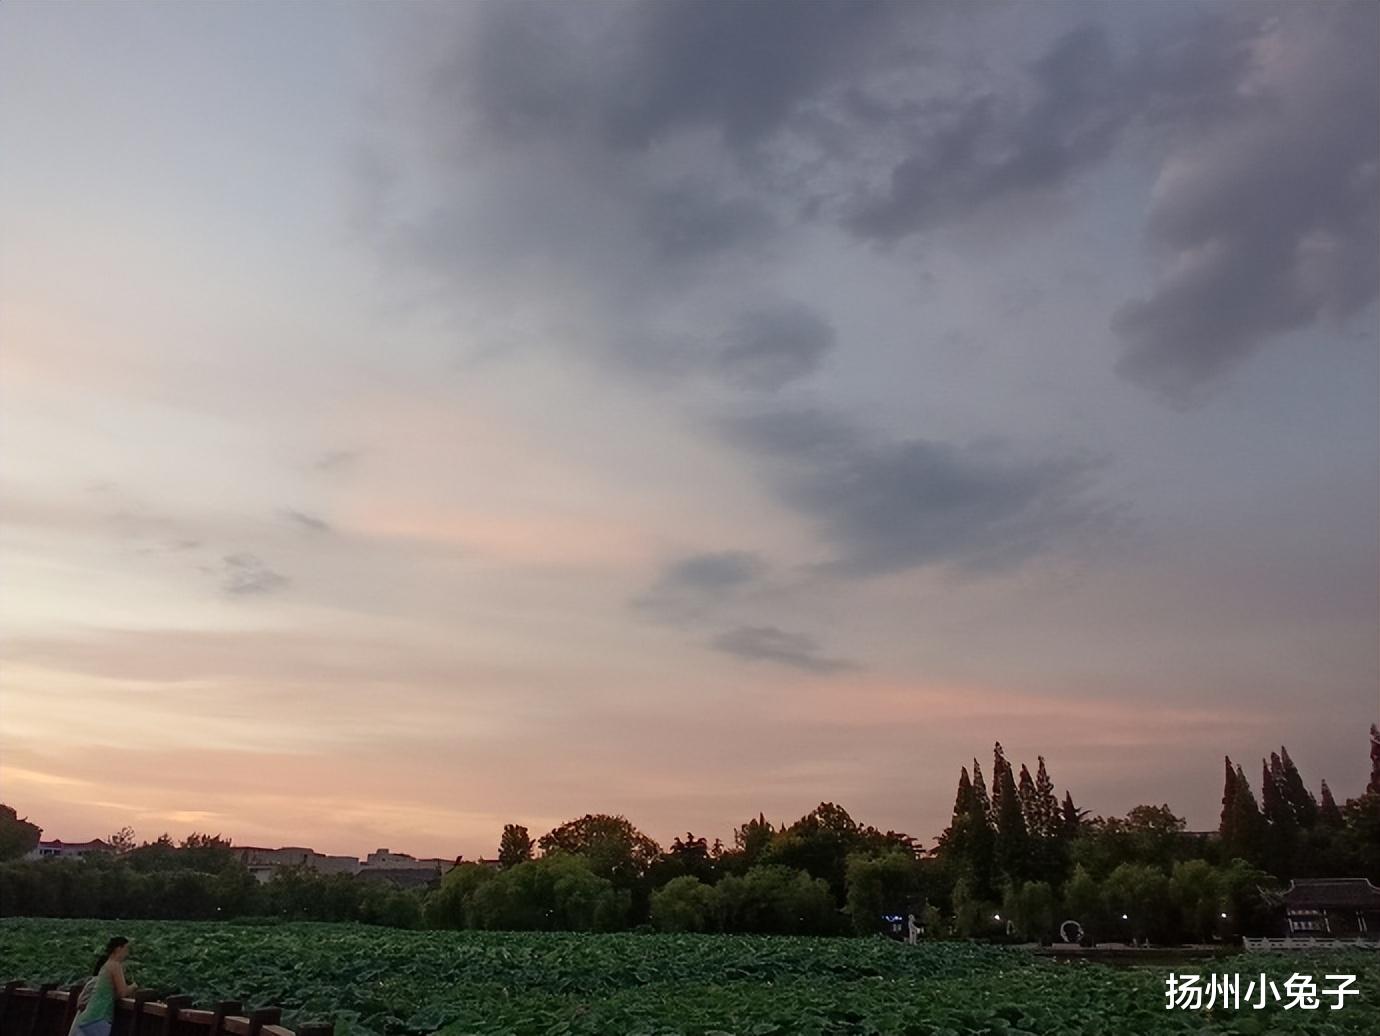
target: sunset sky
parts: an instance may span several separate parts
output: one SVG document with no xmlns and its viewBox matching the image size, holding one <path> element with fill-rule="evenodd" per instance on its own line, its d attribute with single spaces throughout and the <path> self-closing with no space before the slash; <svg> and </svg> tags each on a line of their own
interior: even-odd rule
<svg viewBox="0 0 1380 1036">
<path fill-rule="evenodd" d="M 1056 784 L 1096 814 L 1167 801 L 1195 828 L 1216 827 L 1224 753 L 1258 779 L 1260 757 L 1284 742 L 1310 784 L 1358 795 L 1367 773 L 1366 726 L 1380 718 L 1380 71 L 1380 4 L 595 3 L 559 4 L 0 4 L 0 796 L 57 838 L 218 831 L 241 843 L 492 856 L 504 822 L 541 831 L 585 811 L 622 813 L 662 842 L 685 830 L 726 838 L 749 815 L 792 821 L 823 799 L 930 843 L 947 822 L 958 768 L 1000 739 L 1015 761 L 1045 755 Z"/>
</svg>

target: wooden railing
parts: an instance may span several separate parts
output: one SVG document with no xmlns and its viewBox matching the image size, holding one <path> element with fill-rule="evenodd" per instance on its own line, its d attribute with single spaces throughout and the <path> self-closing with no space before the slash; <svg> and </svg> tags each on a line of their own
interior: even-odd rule
<svg viewBox="0 0 1380 1036">
<path fill-rule="evenodd" d="M 330 1023 L 305 1023 L 294 1031 L 280 1025 L 281 1008 L 268 1007 L 246 1012 L 240 1002 L 219 1002 L 213 1009 L 195 1008 L 190 996 L 139 990 L 133 997 L 117 999 L 112 1036 L 334 1036 Z M 33 988 L 12 980 L 0 992 L 0 1036 L 67 1036 L 75 1015 L 82 984 L 61 988 L 52 983 Z"/>
</svg>

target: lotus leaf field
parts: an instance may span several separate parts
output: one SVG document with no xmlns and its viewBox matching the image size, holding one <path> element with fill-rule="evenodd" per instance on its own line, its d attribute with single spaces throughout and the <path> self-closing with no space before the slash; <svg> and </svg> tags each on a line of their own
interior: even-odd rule
<svg viewBox="0 0 1380 1036">
<path fill-rule="evenodd" d="M 1082 1034 L 1154 1036 L 1175 1033 L 1325 1036 L 1380 1034 L 1380 957 L 1368 952 L 1238 956 L 1208 964 L 1178 966 L 1178 971 L 1265 973 L 1281 984 L 1291 974 L 1357 973 L 1361 992 L 1341 1010 L 1240 1009 L 1237 1013 L 1166 1011 L 1164 965 L 1127 968 L 1047 962 L 1020 950 L 961 943 L 931 943 L 913 947 L 879 940 L 696 935 L 419 932 L 339 924 L 230 924 L 10 919 L 0 922 L 0 977 L 65 983 L 79 978 L 91 955 L 116 928 L 134 941 L 129 975 L 142 985 L 191 993 L 201 1001 L 238 998 L 250 1005 L 280 1004 L 288 1023 L 330 1017 L 340 1036 L 376 1034 L 672 1034 L 761 1036 L 803 1034 Z"/>
</svg>

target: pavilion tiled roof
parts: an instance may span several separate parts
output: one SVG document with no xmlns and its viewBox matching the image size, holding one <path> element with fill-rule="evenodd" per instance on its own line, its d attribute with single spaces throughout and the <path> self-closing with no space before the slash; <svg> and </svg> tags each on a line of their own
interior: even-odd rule
<svg viewBox="0 0 1380 1036">
<path fill-rule="evenodd" d="M 1286 907 L 1308 909 L 1336 908 L 1349 909 L 1380 909 L 1380 890 L 1365 878 L 1295 879 L 1283 896 Z"/>
</svg>

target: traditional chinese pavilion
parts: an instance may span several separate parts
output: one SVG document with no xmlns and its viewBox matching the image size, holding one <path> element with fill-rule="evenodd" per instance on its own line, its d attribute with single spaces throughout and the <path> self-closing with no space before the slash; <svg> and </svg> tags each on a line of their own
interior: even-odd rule
<svg viewBox="0 0 1380 1036">
<path fill-rule="evenodd" d="M 1295 879 L 1283 896 L 1289 935 L 1329 937 L 1363 935 L 1380 935 L 1380 889 L 1365 878 Z"/>
</svg>

